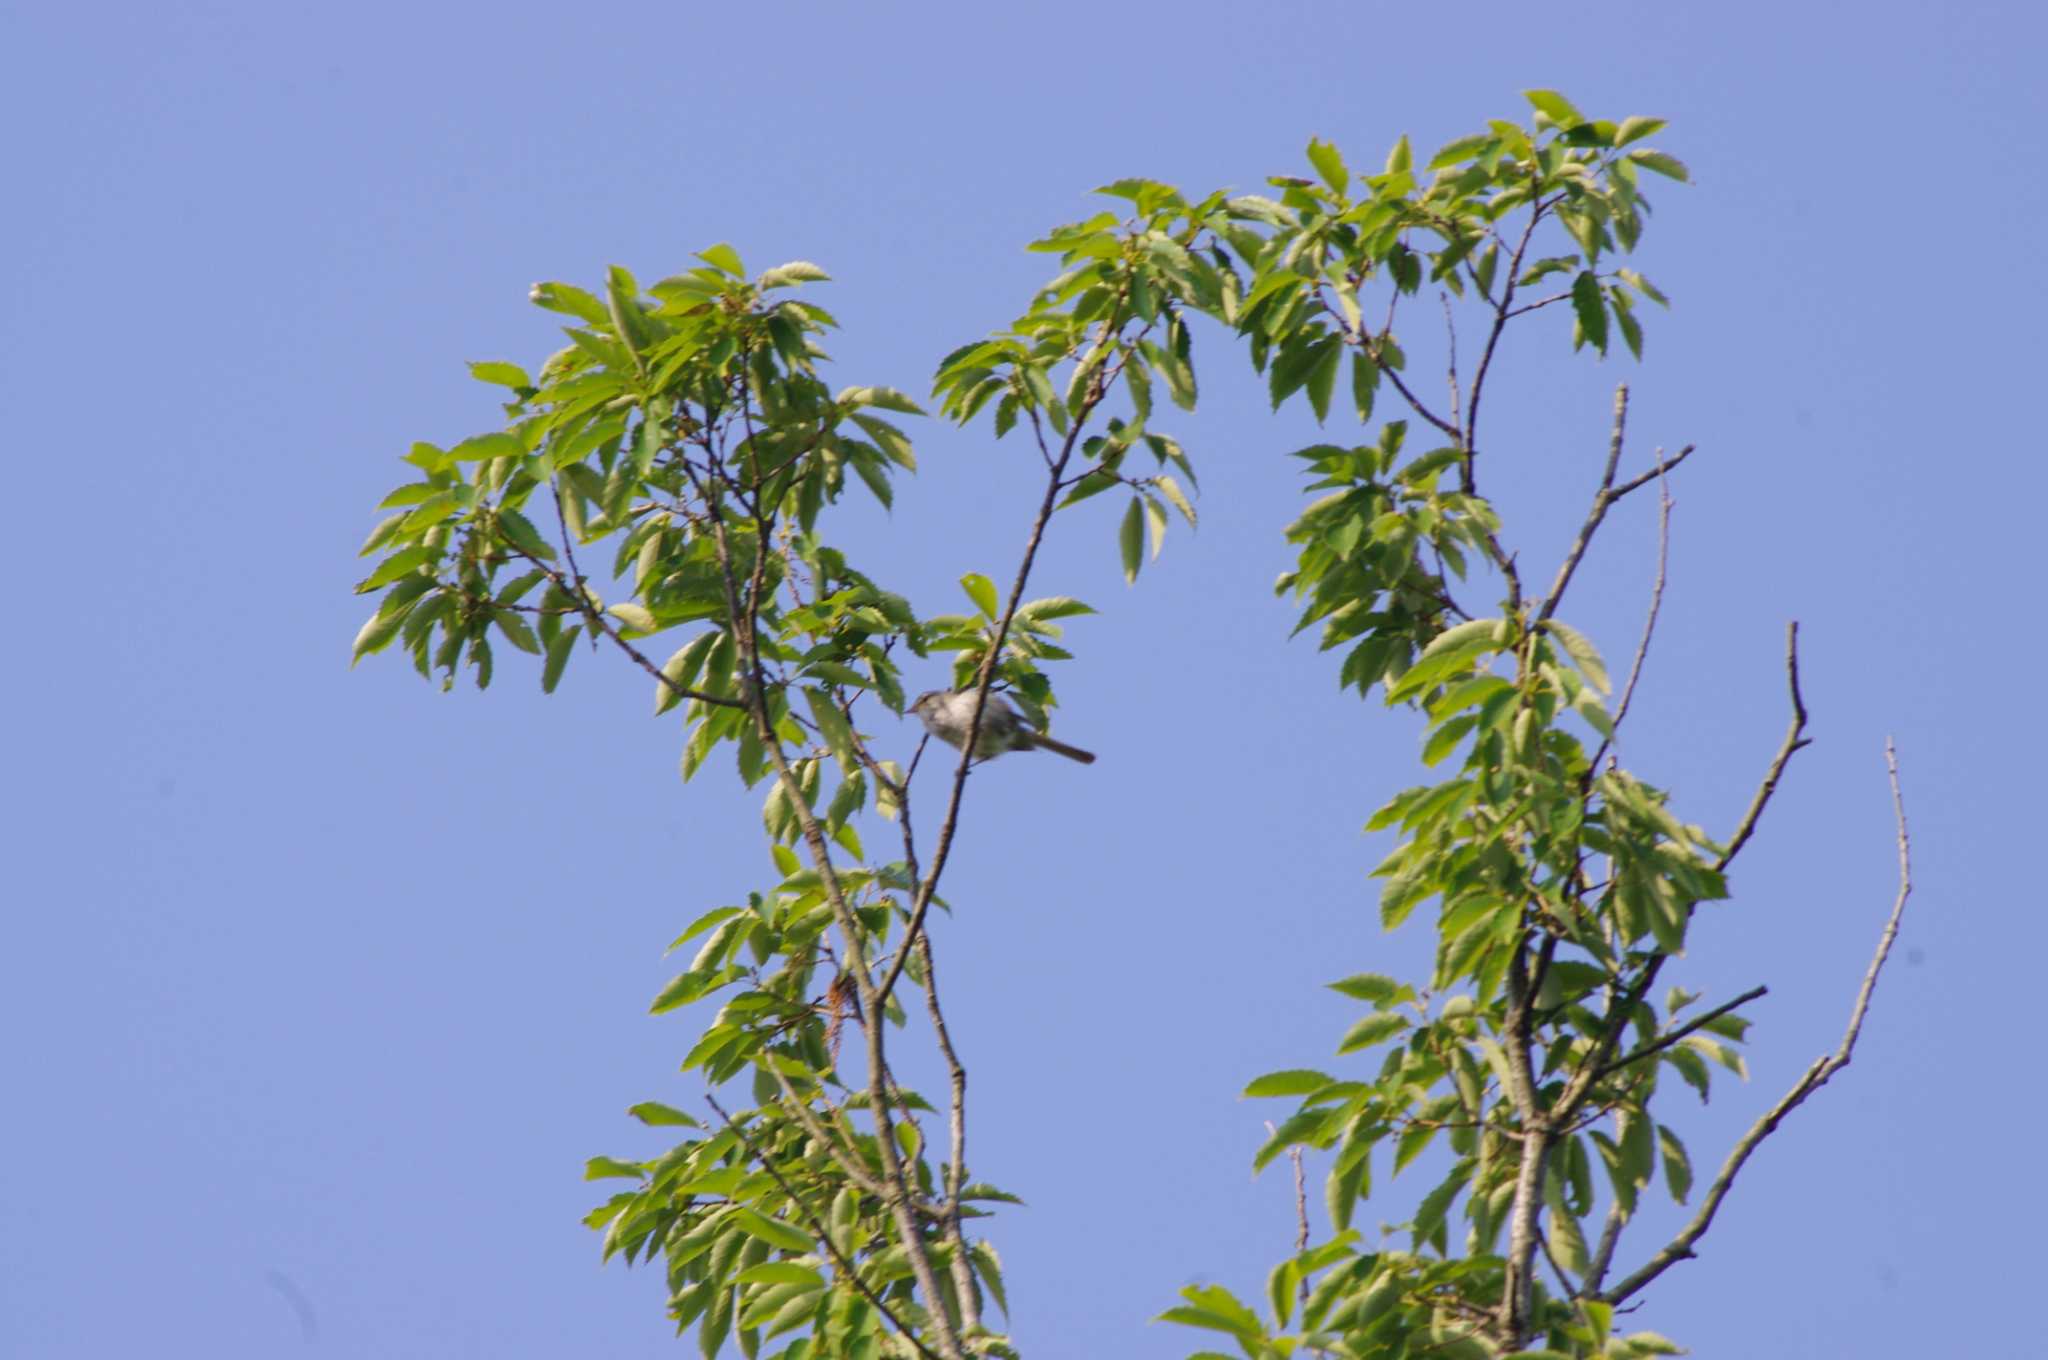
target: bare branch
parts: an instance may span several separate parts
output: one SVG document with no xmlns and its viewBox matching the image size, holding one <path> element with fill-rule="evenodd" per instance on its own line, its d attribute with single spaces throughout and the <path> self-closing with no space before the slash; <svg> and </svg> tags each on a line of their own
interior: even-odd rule
<svg viewBox="0 0 2048 1360">
<path fill-rule="evenodd" d="M 1793 714 L 1784 740 L 1724 852 L 1715 863 L 1716 870 L 1725 870 L 1754 833 L 1757 823 L 1774 792 L 1791 755 L 1811 742 L 1803 735 L 1809 718 L 1800 688 L 1797 650 L 1798 622 L 1793 620 L 1787 627 L 1787 675 Z"/>
<path fill-rule="evenodd" d="M 1658 619 L 1667 578 L 1670 521 L 1674 503 L 1669 493 L 1668 483 L 1660 479 L 1666 468 L 1660 451 L 1659 472 L 1660 484 L 1657 567 L 1650 604 L 1640 640 L 1608 734 L 1587 764 L 1584 782 L 1589 787 L 1604 756 L 1614 742 L 1613 732 L 1619 729 L 1631 706 L 1634 693 L 1640 678 Z"/>
<path fill-rule="evenodd" d="M 1611 1202 L 1599 1239 L 1578 1292 L 1578 1297 L 1596 1296 L 1610 1264 L 1620 1236 L 1628 1221 L 1620 1202 L 1617 1198 Z"/>
<path fill-rule="evenodd" d="M 1447 378 L 1452 406 L 1452 423 L 1456 426 L 1462 426 L 1462 399 L 1460 389 L 1457 356 L 1457 335 L 1448 293 L 1440 290 L 1439 297 L 1443 312 L 1447 334 Z"/>
<path fill-rule="evenodd" d="M 1609 451 L 1600 482 L 1588 512 L 1547 596 L 1536 615 L 1539 622 L 1553 616 L 1571 579 L 1614 498 L 1612 490 L 1625 436 L 1629 391 L 1625 384 L 1617 387 Z"/>
<path fill-rule="evenodd" d="M 827 1229 L 777 1169 L 765 1151 L 737 1121 L 719 1105 L 715 1097 L 706 1094 L 707 1103 L 746 1146 L 751 1154 L 800 1212 L 813 1237 L 823 1245 L 841 1275 L 871 1303 L 876 1307 L 925 1360 L 942 1360 L 939 1355 L 927 1347 L 894 1311 L 882 1296 L 874 1291 L 862 1278 L 855 1263 L 843 1255 Z"/>
<path fill-rule="evenodd" d="M 1663 458 L 1660 449 L 1657 467 L 1617 485 L 1610 496 L 1610 502 L 1617 501 L 1652 481 L 1660 479 L 1680 464 L 1695 451 L 1696 445 L 1687 444 L 1675 455 L 1667 460 Z"/>
<path fill-rule="evenodd" d="M 1910 840 L 1900 787 L 1895 749 L 1888 738 L 1885 754 L 1896 819 L 1899 878 L 1895 901 L 1857 995 L 1843 1039 L 1835 1051 L 1816 1060 L 1785 1095 L 1736 1144 L 1712 1184 L 1698 1214 L 1669 1243 L 1639 1269 L 1600 1296 L 1610 1304 L 1625 1301 L 1679 1261 L 1694 1257 L 1694 1247 L 1707 1231 L 1745 1162 L 1793 1110 L 1850 1063 L 1875 987 L 1894 942 L 1911 887 Z"/>
</svg>

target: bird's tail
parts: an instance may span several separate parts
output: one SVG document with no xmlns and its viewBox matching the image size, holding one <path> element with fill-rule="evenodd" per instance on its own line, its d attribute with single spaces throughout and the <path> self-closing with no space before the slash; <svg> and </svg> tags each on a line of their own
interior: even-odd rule
<svg viewBox="0 0 2048 1360">
<path fill-rule="evenodd" d="M 1091 764 L 1096 760 L 1096 756 L 1091 752 L 1063 743 L 1041 733 L 1030 733 L 1030 741 L 1033 746 L 1050 751 L 1080 763 Z"/>
</svg>

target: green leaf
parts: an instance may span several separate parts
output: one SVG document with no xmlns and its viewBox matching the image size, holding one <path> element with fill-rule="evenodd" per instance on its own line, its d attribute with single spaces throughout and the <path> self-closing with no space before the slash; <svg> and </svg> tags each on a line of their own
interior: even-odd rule
<svg viewBox="0 0 2048 1360">
<path fill-rule="evenodd" d="M 639 633 L 652 633 L 658 631 L 660 627 L 651 612 L 642 605 L 634 602 L 624 602 L 607 608 L 606 612 L 623 622 L 629 629 Z"/>
<path fill-rule="evenodd" d="M 1197 527 L 1197 515 L 1191 503 L 1175 478 L 1170 475 L 1161 473 L 1152 479 L 1157 488 L 1180 512 L 1191 528 Z"/>
<path fill-rule="evenodd" d="M 755 283 L 763 291 L 805 282 L 829 281 L 830 277 L 819 265 L 806 261 L 793 261 L 763 272 Z"/>
<path fill-rule="evenodd" d="M 1343 361 L 1344 349 L 1340 343 L 1326 342 L 1315 359 L 1306 379 L 1306 392 L 1319 424 L 1327 418 L 1337 376 Z"/>
<path fill-rule="evenodd" d="M 1328 985 L 1331 989 L 1353 998 L 1369 1002 L 1381 1008 L 1413 998 L 1413 989 L 1389 976 L 1378 974 L 1358 974 Z"/>
<path fill-rule="evenodd" d="M 1631 116 L 1624 119 L 1617 128 L 1611 145 L 1618 148 L 1629 144 L 1646 136 L 1653 135 L 1667 125 L 1667 119 Z"/>
<path fill-rule="evenodd" d="M 1169 523 L 1169 518 L 1165 506 L 1156 499 L 1145 497 L 1144 508 L 1150 531 L 1151 556 L 1155 561 L 1163 548 L 1164 537 Z"/>
<path fill-rule="evenodd" d="M 492 620 L 507 639 L 520 650 L 537 655 L 543 651 L 541 645 L 530 627 L 520 615 L 508 610 L 494 610 L 491 615 Z"/>
<path fill-rule="evenodd" d="M 629 1107 L 627 1112 L 645 1124 L 652 1126 L 683 1126 L 697 1128 L 703 1127 L 701 1122 L 684 1112 L 656 1101 L 644 1101 Z"/>
<path fill-rule="evenodd" d="M 454 462 L 479 461 L 504 457 L 518 457 L 525 453 L 525 447 L 517 436 L 503 431 L 479 435 L 462 441 L 447 451 L 447 457 Z"/>
<path fill-rule="evenodd" d="M 1143 535 L 1143 498 L 1134 496 L 1122 521 L 1119 536 L 1122 563 L 1127 584 L 1135 582 L 1142 563 Z"/>
<path fill-rule="evenodd" d="M 908 396 L 896 389 L 882 386 L 860 386 L 843 389 L 834 400 L 836 404 L 849 407 L 870 406 L 905 414 L 924 415 L 924 411 Z"/>
<path fill-rule="evenodd" d="M 552 693 L 559 682 L 582 626 L 578 624 L 568 627 L 549 641 L 542 676 L 542 686 L 544 693 Z"/>
<path fill-rule="evenodd" d="M 1611 694 L 1611 685 L 1601 657 L 1589 641 L 1575 630 L 1553 617 L 1545 622 L 1545 628 L 1557 638 L 1588 682 L 1603 695 Z"/>
<path fill-rule="evenodd" d="M 1017 618 L 1034 621 L 1047 621 L 1071 616 L 1092 614 L 1096 612 L 1092 606 L 1072 597 L 1056 596 L 1027 602 L 1018 608 Z"/>
<path fill-rule="evenodd" d="M 1000 1259 L 993 1245 L 985 1240 L 978 1241 L 971 1247 L 969 1255 L 983 1284 L 1007 1316 L 1008 1310 Z"/>
<path fill-rule="evenodd" d="M 535 386 L 523 369 L 511 363 L 494 361 L 471 362 L 469 369 L 471 375 L 479 381 L 515 389 Z"/>
<path fill-rule="evenodd" d="M 1409 1028 L 1409 1020 L 1404 1016 L 1394 1012 L 1378 1011 L 1361 1019 L 1346 1033 L 1337 1050 L 1338 1055 L 1347 1054 L 1372 1045 L 1384 1042 Z"/>
<path fill-rule="evenodd" d="M 742 1206 L 735 1211 L 733 1221 L 746 1233 L 773 1246 L 801 1254 L 812 1252 L 816 1245 L 807 1233 L 791 1225 L 766 1217 L 754 1210 Z"/>
<path fill-rule="evenodd" d="M 602 326 L 608 324 L 607 308 L 590 293 L 573 285 L 559 282 L 543 282 L 532 285 L 528 298 L 535 304 L 557 312 L 575 316 L 592 324 Z"/>
<path fill-rule="evenodd" d="M 1156 1319 L 1228 1333 L 1252 1342 L 1263 1336 L 1263 1329 L 1256 1315 L 1220 1285 L 1187 1286 L 1181 1292 L 1191 1306 L 1174 1307 Z"/>
<path fill-rule="evenodd" d="M 680 702 L 682 697 L 678 690 L 692 688 L 705 660 L 720 634 L 716 630 L 705 632 L 678 649 L 661 668 L 662 681 L 657 682 L 655 714 L 660 715 Z"/>
<path fill-rule="evenodd" d="M 619 1177 L 640 1178 L 644 1172 L 639 1164 L 603 1156 L 587 1159 L 584 1179 L 589 1180 Z"/>
<path fill-rule="evenodd" d="M 553 560 L 556 555 L 555 548 L 545 540 L 527 517 L 516 509 L 503 508 L 495 512 L 499 531 L 504 538 L 530 555 L 541 560 Z"/>
<path fill-rule="evenodd" d="M 959 578 L 962 588 L 983 616 L 993 622 L 998 616 L 998 599 L 996 589 L 990 579 L 979 573 L 969 573 Z"/>
<path fill-rule="evenodd" d="M 1524 92 L 1530 104 L 1551 121 L 1561 128 L 1568 128 L 1586 121 L 1583 115 L 1563 96 L 1556 91 L 1537 89 Z"/>
<path fill-rule="evenodd" d="M 1322 1073 L 1306 1069 L 1289 1069 L 1266 1074 L 1255 1079 L 1241 1093 L 1244 1098 L 1257 1098 L 1305 1095 L 1331 1083 L 1334 1079 Z"/>
<path fill-rule="evenodd" d="M 1310 142 L 1307 149 L 1307 156 L 1325 183 L 1333 192 L 1342 195 L 1346 192 L 1350 179 L 1348 170 L 1338 150 L 1332 145 L 1317 139 Z"/>
<path fill-rule="evenodd" d="M 1667 1186 L 1675 1202 L 1683 1205 L 1687 1200 L 1693 1180 L 1691 1164 L 1683 1144 L 1669 1127 L 1658 1124 L 1658 1139 Z"/>
<path fill-rule="evenodd" d="M 743 277 L 744 271 L 740 256 L 729 244 L 719 243 L 699 252 L 696 257 L 710 264 L 715 268 L 735 278 Z"/>
<path fill-rule="evenodd" d="M 366 578 L 355 587 L 355 593 L 364 594 L 386 585 L 432 561 L 436 555 L 435 549 L 423 545 L 403 549 L 387 558 Z"/>
<path fill-rule="evenodd" d="M 812 1289 L 823 1289 L 826 1282 L 817 1270 L 792 1261 L 779 1260 L 760 1263 L 739 1273 L 734 1282 L 741 1285 L 763 1284 L 784 1285 L 790 1284 L 807 1286 Z"/>
<path fill-rule="evenodd" d="M 1680 160 L 1665 153 L 1649 149 L 1628 152 L 1628 159 L 1632 162 L 1657 173 L 1682 182 L 1690 182 L 1689 170 Z"/>
<path fill-rule="evenodd" d="M 1593 345 L 1596 350 L 1605 354 L 1608 336 L 1605 297 L 1591 269 L 1581 272 L 1574 281 L 1572 288 L 1572 302 L 1583 340 Z"/>
</svg>

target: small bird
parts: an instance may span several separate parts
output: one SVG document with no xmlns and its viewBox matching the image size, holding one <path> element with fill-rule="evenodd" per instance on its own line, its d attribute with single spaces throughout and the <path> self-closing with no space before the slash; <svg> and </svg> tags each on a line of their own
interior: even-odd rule
<svg viewBox="0 0 2048 1360">
<path fill-rule="evenodd" d="M 987 697 L 975 750 L 976 757 L 986 760 L 1008 751 L 1045 749 L 1084 764 L 1095 761 L 1095 754 L 1060 742 L 1029 727 L 1002 697 L 992 693 Z M 933 691 L 920 694 L 910 706 L 930 733 L 958 749 L 964 745 L 974 712 L 975 691 L 966 690 L 957 692 Z"/>
</svg>

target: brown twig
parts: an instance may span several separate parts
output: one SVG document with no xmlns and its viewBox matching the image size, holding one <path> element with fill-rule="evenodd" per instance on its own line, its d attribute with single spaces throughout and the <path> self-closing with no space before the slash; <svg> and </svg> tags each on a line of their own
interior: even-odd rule
<svg viewBox="0 0 2048 1360">
<path fill-rule="evenodd" d="M 1747 1160 L 1793 1110 L 1850 1063 L 1875 987 L 1894 942 L 1911 887 L 1910 837 L 1901 794 L 1895 748 L 1888 738 L 1885 756 L 1895 815 L 1899 871 L 1898 892 L 1874 954 L 1860 986 L 1843 1039 L 1835 1051 L 1816 1060 L 1785 1095 L 1737 1142 L 1710 1188 L 1698 1214 L 1671 1241 L 1639 1269 L 1600 1296 L 1605 1302 L 1620 1303 L 1638 1292 L 1676 1263 L 1694 1257 L 1694 1246 L 1709 1229 L 1715 1215 Z"/>
<path fill-rule="evenodd" d="M 1657 467 L 1619 484 L 1613 490 L 1610 500 L 1618 500 L 1639 489 L 1651 481 L 1659 479 L 1678 466 L 1695 451 L 1696 445 L 1687 444 L 1668 460 L 1660 458 Z"/>
<path fill-rule="evenodd" d="M 1800 688 L 1797 647 L 1798 623 L 1793 620 L 1787 627 L 1787 676 L 1793 714 L 1785 737 L 1727 847 L 1714 865 L 1717 871 L 1726 869 L 1753 834 L 1763 812 L 1774 793 L 1784 770 L 1792 755 L 1811 742 L 1803 735 L 1809 718 Z"/>
<path fill-rule="evenodd" d="M 1679 1042 L 1715 1020 L 1768 993 L 1767 986 L 1758 986 L 1719 1007 L 1700 1016 L 1683 1026 L 1669 1033 L 1595 1069 L 1591 1080 L 1596 1082 L 1621 1069 L 1655 1054 Z"/>
<path fill-rule="evenodd" d="M 1609 448 L 1600 483 L 1587 514 L 1551 588 L 1537 614 L 1538 622 L 1551 617 L 1561 602 L 1570 581 L 1614 499 L 1613 485 L 1625 437 L 1629 390 L 1625 384 L 1617 386 Z"/>
<path fill-rule="evenodd" d="M 1659 616 L 1667 578 L 1670 521 L 1674 503 L 1662 475 L 1666 468 L 1660 448 L 1658 471 L 1660 479 L 1657 566 L 1650 603 L 1643 631 L 1608 733 L 1587 765 L 1583 783 L 1589 787 L 1605 754 L 1613 745 L 1614 737 L 1632 704 L 1632 700 L 1643 670 Z"/>
<path fill-rule="evenodd" d="M 1057 505 L 1062 476 L 1077 447 L 1088 418 L 1107 393 L 1099 370 L 1087 390 L 1081 410 L 1073 414 L 1058 455 L 1049 468 L 1046 489 L 1028 535 L 1025 548 L 994 636 L 983 659 L 975 691 L 975 701 L 945 813 L 936 838 L 930 868 L 919 887 L 903 944 L 899 947 L 876 993 L 886 1001 L 908 960 L 910 950 L 919 934 L 950 852 L 990 690 L 1046 528 Z M 1085 369 L 1109 346 L 1117 331 L 1130 286 L 1126 283 L 1104 319 L 1090 358 L 1081 361 Z"/>
</svg>

